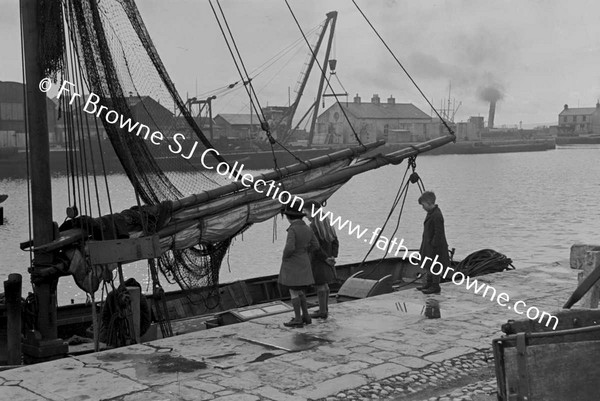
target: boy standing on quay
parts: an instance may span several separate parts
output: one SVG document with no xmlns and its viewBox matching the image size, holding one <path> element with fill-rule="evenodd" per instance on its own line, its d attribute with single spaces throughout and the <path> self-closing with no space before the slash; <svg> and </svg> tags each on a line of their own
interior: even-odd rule
<svg viewBox="0 0 600 401">
<path fill-rule="evenodd" d="M 303 327 L 304 324 L 311 324 L 311 319 L 308 309 L 306 297 L 306 288 L 314 283 L 310 260 L 310 252 L 319 246 L 318 241 L 313 232 L 302 219 L 305 215 L 302 211 L 288 205 L 282 212 L 287 218 L 290 223 L 287 233 L 286 243 L 284 249 L 278 282 L 284 286 L 288 287 L 294 312 L 294 318 L 290 321 L 283 324 L 287 327 Z"/>
<path fill-rule="evenodd" d="M 330 291 L 328 283 L 336 282 L 335 259 L 338 255 L 339 247 L 339 242 L 335 231 L 331 225 L 328 217 L 324 222 L 320 218 L 315 218 L 313 214 L 322 207 L 322 204 L 316 201 L 310 201 L 304 204 L 305 213 L 310 222 L 310 227 L 315 235 L 319 243 L 319 247 L 312 251 L 310 255 L 313 276 L 318 297 L 319 311 L 311 314 L 311 318 L 318 318 L 327 319 L 328 315 L 328 303 Z"/>
<path fill-rule="evenodd" d="M 440 277 L 432 273 L 430 269 L 433 261 L 437 256 L 437 261 L 446 267 L 450 264 L 448 249 L 444 226 L 444 219 L 441 211 L 436 203 L 436 197 L 434 193 L 430 191 L 426 191 L 419 197 L 418 201 L 427 213 L 424 223 L 424 228 L 421 246 L 419 252 L 423 261 L 427 256 L 429 259 L 426 265 L 427 269 L 425 275 L 426 278 L 424 286 L 416 288 L 426 294 L 439 294 L 441 291 L 440 284 Z"/>
</svg>

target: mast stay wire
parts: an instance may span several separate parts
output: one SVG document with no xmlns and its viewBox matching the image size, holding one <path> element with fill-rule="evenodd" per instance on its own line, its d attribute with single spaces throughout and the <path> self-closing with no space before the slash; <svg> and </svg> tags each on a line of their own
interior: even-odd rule
<svg viewBox="0 0 600 401">
<path fill-rule="evenodd" d="M 261 93 L 263 89 L 265 89 L 279 74 L 293 59 L 291 58 L 273 75 L 262 87 L 259 88 L 257 93 Z M 250 103 L 246 103 L 242 108 L 246 108 L 249 104 Z M 259 75 L 255 75 L 252 79 L 256 78 Z"/>
<path fill-rule="evenodd" d="M 327 87 L 331 90 L 333 95 L 343 114 L 358 143 L 362 146 L 364 146 L 346 113 L 340 102 L 338 97 L 332 87 L 330 81 L 326 76 L 325 70 L 319 61 L 317 57 L 309 43 L 304 32 L 297 19 L 290 5 L 289 4 L 288 0 L 284 0 L 295 22 L 311 52 L 315 61 L 321 72 L 327 84 Z"/>
<path fill-rule="evenodd" d="M 271 150 L 276 171 L 279 171 L 279 169 L 273 145 L 277 143 L 287 152 L 300 163 L 304 163 L 304 161 L 300 159 L 282 144 L 280 143 L 271 135 L 268 124 L 264 115 L 253 86 L 251 82 L 252 80 L 249 76 L 234 38 L 232 34 L 221 6 L 219 0 L 217 0 L 217 4 L 231 40 L 231 44 L 230 43 L 220 20 L 212 3 L 212 0 L 208 0 L 229 50 L 239 74 L 243 82 L 249 97 L 252 108 L 255 112 L 261 123 L 261 127 L 265 132 L 268 138 L 271 146 Z M 237 55 L 237 60 L 231 46 L 232 43 Z M 240 68 L 240 64 L 245 72 L 243 74 Z"/>
<path fill-rule="evenodd" d="M 301 37 L 281 50 L 268 60 L 250 72 L 252 80 L 261 75 L 284 57 L 294 50 L 294 48 L 298 46 L 302 40 Z M 201 98 L 213 95 L 219 95 L 238 88 L 239 80 L 229 84 L 202 93 L 196 96 Z M 320 24 L 309 30 L 310 35 L 320 28 Z M 299 49 L 297 49 L 295 53 L 297 53 Z M 290 60 L 285 65 L 289 64 Z"/>
<path fill-rule="evenodd" d="M 351 0 L 367 23 L 371 28 L 397 63 L 401 68 L 418 91 L 438 117 L 450 134 L 455 135 L 454 132 L 444 119 L 442 117 L 417 84 L 385 41 L 358 5 L 355 0 Z"/>
</svg>

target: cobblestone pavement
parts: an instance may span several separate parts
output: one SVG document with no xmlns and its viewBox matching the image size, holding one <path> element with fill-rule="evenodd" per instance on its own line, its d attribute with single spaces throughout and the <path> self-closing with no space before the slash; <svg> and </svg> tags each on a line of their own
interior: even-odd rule
<svg viewBox="0 0 600 401">
<path fill-rule="evenodd" d="M 320 401 L 345 401 L 358 400 L 363 401 L 377 399 L 400 400 L 453 401 L 472 401 L 474 396 L 496 396 L 496 380 L 494 376 L 494 364 L 491 350 L 486 350 L 431 364 L 424 367 L 367 384 L 363 386 L 338 393 L 334 396 L 321 399 Z M 457 384 L 473 378 L 482 376 L 488 378 L 448 391 L 448 388 L 453 388 Z M 423 398 L 423 393 L 441 393 L 441 395 Z"/>
<path fill-rule="evenodd" d="M 502 335 L 499 327 L 508 320 L 521 318 L 515 312 L 453 283 L 443 283 L 441 295 L 426 296 L 413 289 L 339 304 L 331 304 L 329 320 L 317 320 L 302 329 L 288 329 L 281 324 L 290 318 L 286 315 L 266 316 L 243 323 L 195 332 L 128 347 L 0 371 L 0 400 L 22 401 L 79 400 L 143 401 L 187 400 L 247 401 L 264 400 L 289 401 L 314 400 L 362 400 L 451 401 L 462 400 L 485 401 L 495 400 L 495 383 L 494 364 L 491 358 L 491 342 Z M 511 301 L 521 300 L 544 311 L 557 311 L 576 287 L 578 271 L 569 269 L 567 262 L 525 268 L 482 277 L 481 281 L 493 286 L 497 291 L 509 293 Z M 441 319 L 429 319 L 422 315 L 425 303 L 432 298 L 439 302 Z"/>
</svg>

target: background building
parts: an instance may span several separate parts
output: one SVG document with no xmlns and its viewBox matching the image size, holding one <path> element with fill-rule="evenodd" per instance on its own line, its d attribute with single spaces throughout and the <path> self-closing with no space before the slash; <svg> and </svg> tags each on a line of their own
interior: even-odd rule
<svg viewBox="0 0 600 401">
<path fill-rule="evenodd" d="M 567 104 L 564 105 L 564 109 L 559 113 L 558 120 L 558 135 L 567 136 L 573 136 L 583 134 L 600 134 L 600 102 L 597 102 L 596 107 L 578 108 L 569 108 Z"/>
<path fill-rule="evenodd" d="M 481 140 L 481 134 L 484 129 L 484 118 L 480 116 L 471 116 L 467 122 L 462 122 L 456 123 L 456 135 L 458 140 Z"/>
<path fill-rule="evenodd" d="M 260 131 L 260 122 L 257 116 L 253 114 L 218 114 L 214 119 L 214 121 L 220 128 L 221 135 L 229 139 L 255 139 Z"/>
<path fill-rule="evenodd" d="M 422 141 L 441 136 L 441 124 L 419 109 L 411 103 L 396 103 L 395 98 L 390 96 L 384 104 L 375 93 L 369 103 L 363 103 L 357 93 L 352 103 L 337 103 L 328 108 L 318 117 L 315 137 L 313 141 L 315 144 L 348 143 L 356 142 L 353 132 L 344 114 L 345 114 L 362 142 L 366 143 L 381 139 L 385 140 L 389 143 Z"/>
<path fill-rule="evenodd" d="M 25 131 L 26 123 L 25 118 L 24 95 L 24 86 L 22 83 L 6 81 L 0 81 L 0 147 L 5 148 L 14 147 L 25 148 Z M 64 138 L 62 131 L 57 133 L 57 115 L 55 103 L 50 98 L 46 97 L 48 126 L 50 142 L 59 144 L 64 143 Z"/>
</svg>

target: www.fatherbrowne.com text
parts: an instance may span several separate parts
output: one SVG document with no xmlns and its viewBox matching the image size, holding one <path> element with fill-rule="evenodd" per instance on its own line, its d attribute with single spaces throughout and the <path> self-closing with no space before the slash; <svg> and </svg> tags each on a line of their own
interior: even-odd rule
<svg viewBox="0 0 600 401">
<path fill-rule="evenodd" d="M 509 295 L 503 292 L 498 293 L 493 286 L 470 277 L 450 267 L 438 262 L 438 255 L 433 260 L 426 256 L 422 261 L 419 251 L 411 251 L 404 244 L 404 238 L 399 241 L 394 237 L 391 241 L 381 234 L 381 227 L 371 231 L 370 238 L 365 236 L 364 241 L 372 245 L 377 240 L 375 246 L 379 249 L 394 256 L 400 256 L 404 259 L 408 259 L 411 264 L 418 265 L 424 270 L 426 264 L 430 261 L 430 272 L 445 279 L 449 278 L 456 285 L 465 285 L 466 289 L 476 294 L 495 302 L 499 305 L 515 312 L 520 315 L 524 315 L 531 320 L 535 320 L 555 330 L 559 322 L 557 317 L 539 309 L 534 306 L 528 307 L 522 299 L 511 304 Z M 355 235 L 357 239 L 361 239 L 369 232 L 368 228 L 362 229 L 360 225 L 356 225 L 348 220 L 343 221 L 341 216 L 334 217 L 330 211 L 324 212 L 322 208 L 316 208 L 312 205 L 311 216 L 327 223 L 333 227 L 337 227 L 340 232 L 346 229 L 349 235 Z"/>
</svg>

